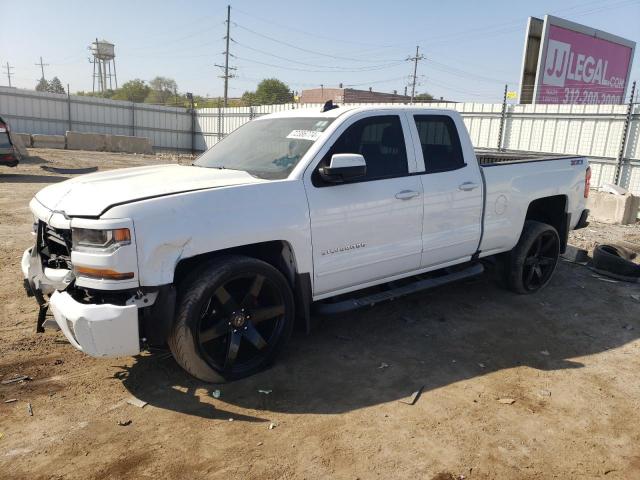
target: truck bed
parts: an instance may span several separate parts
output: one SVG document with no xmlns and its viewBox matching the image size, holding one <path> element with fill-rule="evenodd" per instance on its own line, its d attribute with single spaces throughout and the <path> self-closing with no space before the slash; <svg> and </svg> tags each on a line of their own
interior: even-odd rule
<svg viewBox="0 0 640 480">
<path fill-rule="evenodd" d="M 475 151 L 478 162 L 481 166 L 486 167 L 498 165 L 547 161 L 556 160 L 564 158 L 579 158 L 574 155 L 553 154 L 533 152 L 515 151 L 491 149 L 487 149 L 477 148 Z"/>
</svg>

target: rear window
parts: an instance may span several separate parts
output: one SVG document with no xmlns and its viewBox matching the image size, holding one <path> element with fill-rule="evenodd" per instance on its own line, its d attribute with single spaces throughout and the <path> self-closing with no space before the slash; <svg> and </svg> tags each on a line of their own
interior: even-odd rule
<svg viewBox="0 0 640 480">
<path fill-rule="evenodd" d="M 456 127 L 452 119 L 448 116 L 432 115 L 416 115 L 414 117 L 419 135 L 421 146 L 425 164 L 425 169 L 427 173 L 443 172 L 458 169 L 465 166 L 461 145 Z"/>
</svg>

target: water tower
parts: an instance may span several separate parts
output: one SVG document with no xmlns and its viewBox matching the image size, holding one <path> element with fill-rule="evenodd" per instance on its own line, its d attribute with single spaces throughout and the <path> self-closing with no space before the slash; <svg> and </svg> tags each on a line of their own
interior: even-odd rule
<svg viewBox="0 0 640 480">
<path fill-rule="evenodd" d="M 115 88 L 118 89 L 115 62 L 114 44 L 104 40 L 97 39 L 89 47 L 93 58 L 90 60 L 93 65 L 93 92 L 96 92 L 96 78 L 98 81 L 98 91 L 103 93 L 107 90 L 113 89 L 113 83 L 115 83 Z"/>
</svg>

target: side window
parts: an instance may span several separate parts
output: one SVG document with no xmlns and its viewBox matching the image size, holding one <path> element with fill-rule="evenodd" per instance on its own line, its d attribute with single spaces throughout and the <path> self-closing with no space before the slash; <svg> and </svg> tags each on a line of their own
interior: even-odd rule
<svg viewBox="0 0 640 480">
<path fill-rule="evenodd" d="M 461 145 L 456 127 L 452 119 L 448 116 L 432 115 L 414 115 L 424 159 L 426 172 L 429 173 L 442 172 L 459 169 L 465 166 Z"/>
<path fill-rule="evenodd" d="M 340 153 L 354 153 L 364 155 L 367 167 L 367 173 L 365 177 L 356 181 L 369 181 L 379 179 L 408 175 L 408 162 L 404 137 L 400 119 L 396 114 L 388 116 L 376 116 L 360 120 L 356 122 L 345 130 L 322 160 L 318 166 L 329 165 L 332 155 Z M 314 175 L 314 185 L 323 183 L 317 177 L 317 167 Z"/>
</svg>

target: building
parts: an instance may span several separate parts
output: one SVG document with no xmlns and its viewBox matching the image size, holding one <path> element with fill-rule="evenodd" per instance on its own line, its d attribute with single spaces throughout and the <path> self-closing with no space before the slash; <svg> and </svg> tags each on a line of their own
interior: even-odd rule
<svg viewBox="0 0 640 480">
<path fill-rule="evenodd" d="M 314 88 L 301 91 L 300 100 L 301 103 L 323 103 L 331 99 L 336 104 L 353 103 L 410 103 L 410 97 L 396 93 L 398 92 L 390 93 L 376 92 L 371 89 L 367 90 L 360 90 L 348 88 Z"/>
</svg>

